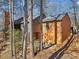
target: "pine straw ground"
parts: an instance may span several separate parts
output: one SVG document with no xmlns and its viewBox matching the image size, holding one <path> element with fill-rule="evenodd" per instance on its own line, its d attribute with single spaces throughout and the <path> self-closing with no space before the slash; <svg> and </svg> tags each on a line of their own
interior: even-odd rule
<svg viewBox="0 0 79 59">
<path fill-rule="evenodd" d="M 64 55 L 60 58 L 63 59 L 79 59 L 79 36 L 76 38 L 75 38 L 69 47 L 64 53 Z M 62 46 L 58 46 L 54 45 L 51 47 L 47 49 L 43 49 L 45 50 L 39 52 L 35 57 L 34 59 L 49 59 L 50 56 L 56 51 L 62 47 L 67 41 L 65 41 L 62 45 Z M 11 58 L 11 54 L 10 50 L 8 50 L 4 53 L 2 53 L 4 54 L 0 56 L 0 59 L 13 59 L 15 58 Z M 21 59 L 22 55 L 22 54 L 21 50 L 18 54 L 19 54 L 18 58 Z M 29 47 L 27 53 L 28 53 L 27 57 L 29 57 L 26 59 L 30 59 L 29 56 L 29 51 L 30 53 L 29 49 Z M 10 49 L 10 46 L 7 48 Z"/>
<path fill-rule="evenodd" d="M 79 36 L 76 38 L 75 38 L 73 42 L 72 42 L 70 46 L 64 54 L 62 58 L 60 59 L 79 59 Z"/>
<path fill-rule="evenodd" d="M 70 45 L 68 49 L 65 51 L 63 55 L 60 59 L 79 59 L 79 36 L 77 37 L 76 37 Z M 59 50 L 62 46 L 59 47 L 55 45 L 56 46 L 53 46 L 38 53 L 36 57 L 35 55 L 35 59 L 49 59 L 49 58 L 55 51 Z M 64 45 L 67 41 L 66 40 L 63 44 L 63 47 Z"/>
</svg>

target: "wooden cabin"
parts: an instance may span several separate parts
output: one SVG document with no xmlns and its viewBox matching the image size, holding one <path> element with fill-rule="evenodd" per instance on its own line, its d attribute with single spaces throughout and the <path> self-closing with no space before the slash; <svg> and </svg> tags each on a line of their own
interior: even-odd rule
<svg viewBox="0 0 79 59">
<path fill-rule="evenodd" d="M 8 11 L 4 11 L 3 14 L 3 30 L 6 30 L 4 31 L 8 30 L 10 22 L 10 18 L 9 20 L 10 16 Z"/>
<path fill-rule="evenodd" d="M 47 20 L 46 21 L 46 17 L 43 21 L 43 41 L 48 43 L 55 44 L 62 44 L 62 42 L 66 40 L 70 34 L 71 30 L 70 27 L 71 29 L 71 22 L 69 17 L 67 13 L 64 15 L 59 17 L 58 19 L 54 20 L 52 19 L 54 18 L 51 18 Z"/>
<path fill-rule="evenodd" d="M 39 39 L 40 33 L 40 23 L 39 25 L 40 21 L 40 16 L 38 16 L 34 18 L 33 21 L 33 26 L 32 24 L 33 30 L 33 38 L 35 39 Z M 15 29 L 23 30 L 23 17 L 19 18 L 19 19 L 14 21 L 14 25 Z M 43 13 L 43 19 L 46 17 Z M 28 30 L 29 28 L 29 20 L 28 22 Z M 29 30 L 28 31 L 29 33 Z"/>
<path fill-rule="evenodd" d="M 48 17 L 50 18 L 46 20 L 46 16 L 44 14 L 43 17 L 44 18 L 42 24 L 44 25 L 42 26 L 43 28 L 42 27 L 43 33 L 43 42 L 45 42 L 53 44 L 62 44 L 62 42 L 66 40 L 70 34 L 71 30 L 71 22 L 68 14 L 67 13 L 63 15 L 61 15 L 56 19 L 55 19 Z M 40 39 L 40 32 L 41 34 L 40 29 L 40 21 L 39 23 L 40 19 L 39 21 L 40 17 L 39 15 L 38 17 L 36 17 L 33 21 L 33 38 L 36 39 Z M 28 25 L 28 29 L 29 29 L 29 23 Z M 21 17 L 21 19 L 22 19 L 22 18 Z M 29 31 L 30 30 L 28 30 L 28 31 Z"/>
<path fill-rule="evenodd" d="M 19 18 L 19 19 L 14 21 L 14 28 L 17 29 L 21 30 L 21 25 L 23 24 L 21 24 L 23 20 L 23 17 Z"/>
</svg>

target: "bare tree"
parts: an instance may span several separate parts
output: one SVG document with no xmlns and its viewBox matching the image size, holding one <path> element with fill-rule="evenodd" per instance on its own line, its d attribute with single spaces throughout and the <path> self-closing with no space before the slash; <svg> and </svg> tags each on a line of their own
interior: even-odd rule
<svg viewBox="0 0 79 59">
<path fill-rule="evenodd" d="M 43 37 L 42 30 L 42 25 L 43 13 L 43 0 L 40 0 L 40 31 L 41 29 L 40 36 L 40 45 L 39 46 L 41 51 L 43 47 L 42 46 L 43 41 L 42 43 L 43 38 L 42 35 Z"/>
<path fill-rule="evenodd" d="M 74 14 L 75 26 L 77 26 L 77 15 L 76 17 L 77 13 L 77 7 L 76 0 L 71 0 L 73 6 Z"/>
<path fill-rule="evenodd" d="M 13 32 L 12 30 L 13 34 L 13 50 L 15 58 L 16 59 L 17 59 L 16 49 L 16 45 L 15 42 L 16 44 L 15 40 L 14 29 L 14 1 L 12 0 L 12 4 L 11 2 L 12 8 L 12 22 Z"/>
<path fill-rule="evenodd" d="M 11 46 L 11 54 L 13 57 L 13 44 L 12 33 L 12 20 L 11 16 L 12 18 L 11 11 L 11 0 L 9 0 L 9 7 L 10 19 L 10 34 Z"/>
<path fill-rule="evenodd" d="M 11 44 L 11 48 L 12 56 L 16 57 L 14 58 L 17 59 L 16 50 L 15 40 L 14 33 L 14 7 L 13 0 L 9 0 L 9 4 L 10 16 L 10 31 L 11 35 L 10 33 Z"/>
<path fill-rule="evenodd" d="M 27 2 L 28 10 L 28 17 L 29 25 L 29 29 L 27 30 L 30 30 L 30 59 L 34 59 L 34 44 L 33 35 L 33 31 L 32 27 L 33 23 L 33 0 L 27 0 L 28 4 Z"/>
<path fill-rule="evenodd" d="M 26 55 L 27 48 L 26 44 L 27 45 L 28 33 L 28 24 L 27 17 L 28 19 L 27 8 L 27 0 L 23 0 L 23 17 L 24 21 L 23 19 L 24 27 L 24 28 L 23 32 L 24 30 L 23 35 L 23 54 L 22 59 L 27 59 L 26 57 L 27 53 Z"/>
</svg>

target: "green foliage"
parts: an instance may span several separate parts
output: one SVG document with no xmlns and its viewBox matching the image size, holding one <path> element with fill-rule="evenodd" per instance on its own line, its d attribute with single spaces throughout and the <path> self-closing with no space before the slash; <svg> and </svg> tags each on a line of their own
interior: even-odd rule
<svg viewBox="0 0 79 59">
<path fill-rule="evenodd" d="M 21 47 L 22 49 L 22 32 L 19 30 L 14 30 L 14 32 L 15 42 L 17 53 Z"/>
<path fill-rule="evenodd" d="M 15 40 L 17 42 L 21 41 L 22 35 L 20 30 L 14 30 Z"/>
</svg>

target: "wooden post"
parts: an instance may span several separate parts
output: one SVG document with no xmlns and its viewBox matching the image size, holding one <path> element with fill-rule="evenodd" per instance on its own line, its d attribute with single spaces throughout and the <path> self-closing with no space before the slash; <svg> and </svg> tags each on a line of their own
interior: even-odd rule
<svg viewBox="0 0 79 59">
<path fill-rule="evenodd" d="M 57 42 L 57 22 L 55 20 L 55 45 Z"/>
</svg>

